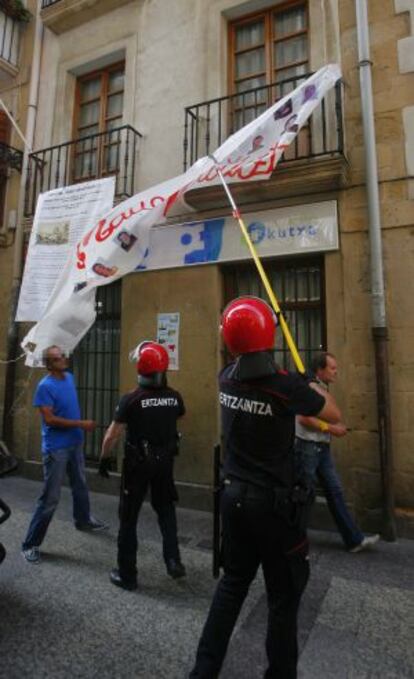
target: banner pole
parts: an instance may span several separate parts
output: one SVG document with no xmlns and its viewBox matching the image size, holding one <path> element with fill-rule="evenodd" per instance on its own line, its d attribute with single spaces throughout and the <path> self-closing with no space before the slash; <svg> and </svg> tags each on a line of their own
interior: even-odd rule
<svg viewBox="0 0 414 679">
<path fill-rule="evenodd" d="M 233 217 L 238 221 L 239 225 L 254 261 L 264 286 L 276 315 L 284 336 L 292 355 L 297 370 L 301 373 L 305 372 L 304 365 L 298 352 L 294 341 L 286 321 L 282 313 L 276 297 L 273 291 L 265 271 L 263 267 L 254 245 L 250 237 L 240 212 L 235 202 L 228 186 L 224 178 L 221 170 L 214 156 L 210 155 L 215 164 L 217 172 L 230 203 L 233 211 Z"/>
</svg>

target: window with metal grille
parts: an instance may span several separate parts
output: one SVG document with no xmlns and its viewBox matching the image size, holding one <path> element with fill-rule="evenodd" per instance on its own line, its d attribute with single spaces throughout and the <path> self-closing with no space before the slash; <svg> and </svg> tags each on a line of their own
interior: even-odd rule
<svg viewBox="0 0 414 679">
<path fill-rule="evenodd" d="M 281 4 L 266 11 L 251 15 L 230 23 L 229 28 L 230 82 L 230 94 L 241 94 L 233 99 L 230 114 L 230 127 L 233 131 L 239 129 L 260 115 L 265 109 L 297 87 L 309 72 L 308 43 L 308 32 L 309 26 L 307 2 L 295 0 Z M 306 129 L 301 131 L 298 141 L 302 147 L 308 143 L 308 134 Z M 306 155 L 306 148 L 301 149 L 301 155 Z"/>
<path fill-rule="evenodd" d="M 78 78 L 76 86 L 75 115 L 75 123 L 74 138 L 81 140 L 75 145 L 73 164 L 73 182 L 104 176 L 116 172 L 119 167 L 121 142 L 117 130 L 122 126 L 124 91 L 124 81 L 125 63 L 120 63 Z"/>
<path fill-rule="evenodd" d="M 73 355 L 73 370 L 78 390 L 82 418 L 95 420 L 97 424 L 96 429 L 85 436 L 85 456 L 90 461 L 98 461 L 104 433 L 113 418 L 114 411 L 119 399 L 119 370 L 120 348 L 121 308 L 121 281 L 116 281 L 110 285 L 102 286 L 97 289 L 96 306 L 97 318 L 93 326 L 76 349 Z"/>
<path fill-rule="evenodd" d="M 323 258 L 299 258 L 262 261 L 265 270 L 305 366 L 309 366 L 313 355 L 326 347 L 325 295 Z M 225 304 L 240 295 L 254 295 L 269 301 L 254 263 L 223 266 Z M 275 360 L 284 369 L 295 370 L 290 351 L 279 328 L 276 334 Z"/>
<path fill-rule="evenodd" d="M 7 181 L 10 171 L 9 163 L 7 162 L 10 138 L 10 127 L 11 127 L 9 119 L 3 111 L 0 111 L 0 229 L 3 225 L 6 190 Z"/>
</svg>

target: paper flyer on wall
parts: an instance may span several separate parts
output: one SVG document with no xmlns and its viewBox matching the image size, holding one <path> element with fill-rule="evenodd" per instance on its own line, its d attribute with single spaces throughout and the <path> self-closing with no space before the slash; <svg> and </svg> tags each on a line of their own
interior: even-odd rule
<svg viewBox="0 0 414 679">
<path fill-rule="evenodd" d="M 169 365 L 168 370 L 179 370 L 179 337 L 180 315 L 178 312 L 173 313 L 160 313 L 157 317 L 157 341 L 165 347 L 169 354 Z"/>
</svg>

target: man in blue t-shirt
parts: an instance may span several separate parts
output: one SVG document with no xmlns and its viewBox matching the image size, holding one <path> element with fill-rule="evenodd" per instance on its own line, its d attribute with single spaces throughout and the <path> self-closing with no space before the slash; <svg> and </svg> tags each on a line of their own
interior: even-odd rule
<svg viewBox="0 0 414 679">
<path fill-rule="evenodd" d="M 59 502 L 61 486 L 66 472 L 68 473 L 73 499 L 73 513 L 76 529 L 95 531 L 105 529 L 106 525 L 91 516 L 82 445 L 85 431 L 92 431 L 95 427 L 95 421 L 81 419 L 79 403 L 73 376 L 67 370 L 67 360 L 61 349 L 55 345 L 47 348 L 44 353 L 45 364 L 49 374 L 39 382 L 34 396 L 33 405 L 38 408 L 42 417 L 42 447 L 44 474 L 44 487 L 38 502 L 22 547 L 23 557 L 30 563 L 38 563 L 40 559 L 39 548 L 46 534 L 48 527 Z"/>
</svg>

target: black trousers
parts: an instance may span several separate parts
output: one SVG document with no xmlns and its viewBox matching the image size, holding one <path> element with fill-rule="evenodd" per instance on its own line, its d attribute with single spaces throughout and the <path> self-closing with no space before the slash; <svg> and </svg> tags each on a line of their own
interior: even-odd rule
<svg viewBox="0 0 414 679">
<path fill-rule="evenodd" d="M 265 581 L 268 605 L 268 618 L 266 644 L 268 667 L 264 676 L 268 679 L 294 679 L 297 675 L 296 671 L 298 655 L 297 642 L 297 618 L 299 603 L 309 577 L 308 542 L 305 534 L 291 524 L 289 504 L 285 505 L 285 511 L 275 508 L 274 496 L 266 491 L 241 482 L 226 486 L 223 492 L 221 506 L 223 533 L 223 560 L 224 574 L 217 587 L 198 647 L 195 666 L 190 675 L 191 679 L 213 679 L 218 677 L 232 632 L 250 585 L 261 564 Z"/>
<path fill-rule="evenodd" d="M 169 453 L 158 456 L 151 456 L 143 461 L 139 461 L 131 456 L 124 459 L 121 487 L 119 512 L 120 524 L 118 539 L 118 566 L 121 577 L 126 580 L 135 581 L 137 574 L 137 551 L 138 547 L 137 530 L 137 525 L 139 513 L 149 487 L 151 491 L 151 504 L 157 515 L 163 542 L 163 556 L 166 563 L 171 559 L 180 559 L 177 536 L 177 526 L 175 504 L 178 498 L 173 478 L 173 458 Z"/>
</svg>

